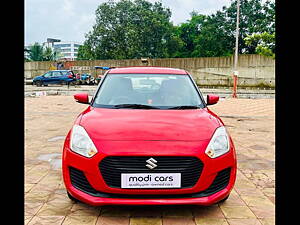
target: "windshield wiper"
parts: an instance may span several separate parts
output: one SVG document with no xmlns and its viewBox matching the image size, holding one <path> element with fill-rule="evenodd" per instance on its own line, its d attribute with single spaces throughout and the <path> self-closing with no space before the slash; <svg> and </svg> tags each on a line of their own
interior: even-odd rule
<svg viewBox="0 0 300 225">
<path fill-rule="evenodd" d="M 114 105 L 114 108 L 125 108 L 140 109 L 160 109 L 159 107 L 149 106 L 151 105 L 135 104 L 117 104 L 119 105 Z"/>
<path fill-rule="evenodd" d="M 181 106 L 170 107 L 167 109 L 196 109 L 201 108 L 199 106 L 195 105 L 183 105 Z"/>
</svg>

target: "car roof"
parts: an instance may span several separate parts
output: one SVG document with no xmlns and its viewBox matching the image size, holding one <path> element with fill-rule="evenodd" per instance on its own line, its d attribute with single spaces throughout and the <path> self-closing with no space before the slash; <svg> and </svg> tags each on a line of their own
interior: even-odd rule
<svg viewBox="0 0 300 225">
<path fill-rule="evenodd" d="M 107 73 L 112 74 L 126 74 L 130 73 L 143 74 L 148 74 L 146 73 L 153 74 L 181 74 L 183 75 L 188 74 L 185 70 L 181 69 L 164 67 L 147 67 L 141 66 L 143 67 L 128 67 L 114 68 L 108 71 L 110 72 Z"/>
</svg>

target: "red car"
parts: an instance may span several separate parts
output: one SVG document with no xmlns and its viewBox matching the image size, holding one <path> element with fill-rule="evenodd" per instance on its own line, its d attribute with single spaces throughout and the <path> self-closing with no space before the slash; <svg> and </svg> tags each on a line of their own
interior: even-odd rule
<svg viewBox="0 0 300 225">
<path fill-rule="evenodd" d="M 158 67 L 129 67 L 109 69 L 106 73 L 90 102 L 88 95 L 83 93 L 74 95 L 77 102 L 90 105 L 77 118 L 72 128 L 67 135 L 63 149 L 63 176 L 68 195 L 73 200 L 78 200 L 94 206 L 113 204 L 122 205 L 147 205 L 186 204 L 209 205 L 223 201 L 227 199 L 235 183 L 237 163 L 234 145 L 221 119 L 206 107 L 218 102 L 219 97 L 215 95 L 208 95 L 206 102 L 189 73 L 184 70 Z"/>
</svg>

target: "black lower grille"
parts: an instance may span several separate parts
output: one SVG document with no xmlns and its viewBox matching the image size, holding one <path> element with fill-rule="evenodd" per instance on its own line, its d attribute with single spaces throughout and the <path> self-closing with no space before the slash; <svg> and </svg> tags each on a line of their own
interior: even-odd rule
<svg viewBox="0 0 300 225">
<path fill-rule="evenodd" d="M 86 193 L 96 197 L 111 198 L 116 198 L 139 199 L 159 199 L 182 198 L 196 198 L 209 196 L 222 190 L 228 185 L 230 177 L 230 173 L 231 169 L 229 168 L 223 170 L 219 172 L 213 182 L 208 189 L 197 193 L 187 194 L 179 194 L 157 195 L 138 195 L 120 194 L 116 194 L 100 192 L 92 188 L 85 176 L 83 172 L 79 170 L 69 166 L 71 182 L 74 187 Z"/>
<path fill-rule="evenodd" d="M 98 191 L 97 191 L 92 187 L 91 186 L 83 172 L 75 168 L 71 167 L 69 167 L 70 175 L 71 182 L 73 186 L 85 192 L 92 194 L 97 194 Z"/>
<path fill-rule="evenodd" d="M 194 186 L 198 180 L 202 171 L 203 167 L 203 163 L 199 159 L 195 157 L 187 157 L 167 156 L 163 156 L 153 157 L 157 162 L 156 164 L 158 165 L 155 169 L 151 170 L 146 167 L 146 162 L 150 157 L 141 156 L 137 157 L 127 156 L 110 156 L 105 158 L 100 162 L 99 167 L 103 178 L 108 186 L 115 188 L 121 188 L 121 173 L 181 173 L 181 188 L 190 188 Z"/>
<path fill-rule="evenodd" d="M 228 185 L 230 177 L 230 174 L 231 168 L 227 168 L 219 172 L 218 173 L 212 184 L 209 187 L 209 188 L 204 191 L 207 196 L 211 195 L 223 189 Z"/>
</svg>

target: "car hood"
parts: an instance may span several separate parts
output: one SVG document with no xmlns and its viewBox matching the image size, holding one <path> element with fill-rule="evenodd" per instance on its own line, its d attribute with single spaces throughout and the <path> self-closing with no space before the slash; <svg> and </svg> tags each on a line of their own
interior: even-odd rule
<svg viewBox="0 0 300 225">
<path fill-rule="evenodd" d="M 41 79 L 43 77 L 41 76 L 36 76 L 36 78 L 35 76 L 33 80 Z"/>
<path fill-rule="evenodd" d="M 123 141 L 189 141 L 194 141 L 210 139 L 212 136 L 216 128 L 222 125 L 222 123 L 218 117 L 209 110 L 207 108 L 194 110 L 152 110 L 130 109 L 116 109 L 96 108 L 90 107 L 83 112 L 79 124 L 83 126 L 91 138 L 93 140 L 98 141 L 102 140 Z"/>
</svg>

